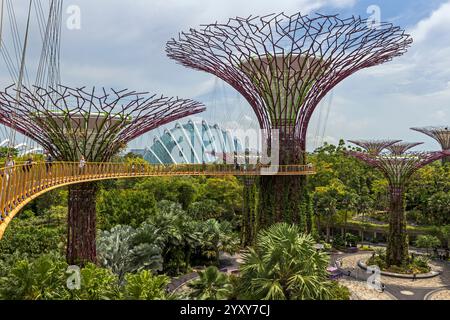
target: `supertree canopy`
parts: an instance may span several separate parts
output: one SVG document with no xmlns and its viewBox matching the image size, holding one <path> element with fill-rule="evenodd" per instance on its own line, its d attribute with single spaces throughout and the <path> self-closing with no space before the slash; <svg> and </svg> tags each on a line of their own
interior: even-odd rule
<svg viewBox="0 0 450 320">
<path fill-rule="evenodd" d="M 388 244 L 386 257 L 388 265 L 402 265 L 407 261 L 408 253 L 408 245 L 406 227 L 405 204 L 405 191 L 412 175 L 418 170 L 428 164 L 440 159 L 445 156 L 445 152 L 409 152 L 401 154 L 397 152 L 389 153 L 371 154 L 367 152 L 348 151 L 347 153 L 352 156 L 361 160 L 371 166 L 381 171 L 388 181 L 389 185 L 390 202 L 389 211 L 390 215 L 389 226 Z"/>
<path fill-rule="evenodd" d="M 73 89 L 61 86 L 56 89 L 50 89 L 36 88 L 32 90 L 23 87 L 18 95 L 16 90 L 9 87 L 0 93 L 0 122 L 29 137 L 37 142 L 57 159 L 64 161 L 78 161 L 82 155 L 89 161 L 107 161 L 130 141 L 140 135 L 167 123 L 203 111 L 203 106 L 195 101 L 151 95 L 124 90 L 108 92 L 104 89 L 97 91 L 93 89 L 88 91 L 84 88 Z"/>
<path fill-rule="evenodd" d="M 261 128 L 268 132 L 274 129 L 278 130 L 279 138 L 270 139 L 280 147 L 279 164 L 306 164 L 305 153 L 307 128 L 312 115 L 322 98 L 341 81 L 361 69 L 381 64 L 405 53 L 412 40 L 402 29 L 383 22 L 376 28 L 370 27 L 368 21 L 354 17 L 342 19 L 336 15 L 327 16 L 321 15 L 308 16 L 297 13 L 290 16 L 282 13 L 263 17 L 233 18 L 225 23 L 215 23 L 204 26 L 200 29 L 181 33 L 178 39 L 173 39 L 166 44 L 168 56 L 184 66 L 214 74 L 229 84 L 244 96 L 255 112 Z M 260 225 L 283 219 L 297 221 L 304 197 L 306 177 L 260 177 L 260 209 L 265 213 L 260 215 Z M 268 140 L 269 150 L 275 150 Z"/>
<path fill-rule="evenodd" d="M 423 142 L 398 142 L 396 143 L 391 145 L 385 148 L 388 150 L 394 155 L 400 156 L 401 155 L 405 153 L 415 147 L 423 144 Z"/>
<path fill-rule="evenodd" d="M 362 148 L 367 152 L 372 155 L 376 155 L 380 154 L 383 150 L 393 145 L 401 142 L 401 140 L 349 140 L 349 142 L 354 144 Z"/>
<path fill-rule="evenodd" d="M 94 89 L 87 91 L 83 88 L 74 89 L 61 86 L 55 89 L 36 88 L 32 90 L 23 87 L 19 93 L 9 88 L 0 93 L 0 123 L 6 125 L 39 143 L 58 161 L 79 161 L 83 156 L 88 161 L 107 162 L 131 140 L 146 132 L 171 121 L 203 111 L 204 107 L 198 102 L 158 96 L 148 96 L 144 93 L 138 93 L 125 90 L 108 92 L 103 89 L 98 92 Z M 82 264 L 96 261 L 96 203 L 97 185 L 92 182 L 69 185 L 68 210 L 67 261 L 71 264 Z M 52 172 L 49 164 L 47 173 L 51 179 Z"/>
<path fill-rule="evenodd" d="M 441 149 L 445 151 L 450 150 L 450 126 L 436 126 L 434 127 L 412 128 L 411 129 L 422 133 L 425 134 L 434 139 L 441 145 Z M 446 156 L 442 160 L 444 164 L 446 163 L 450 163 L 450 157 Z"/>
</svg>

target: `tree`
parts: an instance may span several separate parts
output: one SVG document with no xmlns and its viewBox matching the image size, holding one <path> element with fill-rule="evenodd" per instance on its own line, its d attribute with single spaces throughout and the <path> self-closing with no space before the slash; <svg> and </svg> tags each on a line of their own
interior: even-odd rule
<svg viewBox="0 0 450 320">
<path fill-rule="evenodd" d="M 321 187 L 317 187 L 314 194 L 315 200 L 316 212 L 319 217 L 324 217 L 326 222 L 326 233 L 327 241 L 331 240 L 330 239 L 330 231 L 332 220 L 336 212 L 339 198 L 342 198 L 345 194 L 345 187 L 342 182 L 338 179 L 332 179 L 329 184 L 329 185 Z"/>
<path fill-rule="evenodd" d="M 8 147 L 0 147 L 0 159 L 4 159 L 2 162 L 8 157 L 6 156 L 12 155 L 10 156 L 17 157 L 19 153 L 19 152 L 17 149 Z"/>
<path fill-rule="evenodd" d="M 269 229 L 261 231 L 257 239 L 256 245 L 248 250 L 243 256 L 243 263 L 240 268 L 241 274 L 241 292 L 244 298 L 259 300 L 294 300 L 327 299 L 331 298 L 330 285 L 326 269 L 328 265 L 328 257 L 323 253 L 317 251 L 314 246 L 315 242 L 310 235 L 301 234 L 297 226 L 283 223 L 271 226 Z"/>
<path fill-rule="evenodd" d="M 229 296 L 233 289 L 229 279 L 227 275 L 220 272 L 216 267 L 212 266 L 203 271 L 198 271 L 199 278 L 188 284 L 189 288 L 194 289 L 190 297 L 200 300 L 226 300 Z"/>
<path fill-rule="evenodd" d="M 199 244 L 199 233 L 197 229 L 197 223 L 189 217 L 179 204 L 168 201 L 162 201 L 158 203 L 157 214 L 151 217 L 147 222 L 157 228 L 162 240 L 163 269 L 165 273 L 172 275 L 176 275 L 187 270 L 189 266 L 192 252 Z"/>
<path fill-rule="evenodd" d="M 450 222 L 450 192 L 439 191 L 430 197 L 427 202 L 427 211 L 430 218 L 436 225 L 449 224 Z"/>
<path fill-rule="evenodd" d="M 441 242 L 438 237 L 427 235 L 422 235 L 418 236 L 416 241 L 415 244 L 417 247 L 426 249 L 427 253 L 428 255 L 429 253 L 429 249 L 433 249 L 439 247 L 441 243 Z"/>
<path fill-rule="evenodd" d="M 14 253 L 18 253 L 22 255 L 26 255 L 32 258 L 38 257 L 51 251 L 57 251 L 64 245 L 66 238 L 64 234 L 65 231 L 64 224 L 59 225 L 50 223 L 49 222 L 47 217 L 33 217 L 26 219 L 16 219 L 6 231 L 2 241 L 0 241 L 0 252 L 4 255 L 9 255 Z"/>
<path fill-rule="evenodd" d="M 353 192 L 350 190 L 346 190 L 345 194 L 343 195 L 341 203 L 344 211 L 344 228 L 343 232 L 344 240 L 345 242 L 347 238 L 347 229 L 348 217 L 348 213 L 356 208 L 356 206 L 358 199 L 358 195 Z"/>
<path fill-rule="evenodd" d="M 199 199 L 204 200 L 208 199 L 216 201 L 217 203 L 225 209 L 225 214 L 224 218 L 231 220 L 235 217 L 236 213 L 240 213 L 242 210 L 242 202 L 243 186 L 236 177 L 227 177 L 225 178 L 211 178 L 207 179 L 206 183 L 202 185 L 202 190 L 201 188 Z"/>
<path fill-rule="evenodd" d="M 201 236 L 200 237 L 203 254 L 209 258 L 213 258 L 218 266 L 219 264 L 219 260 L 220 252 L 223 251 L 228 253 L 233 254 L 237 251 L 239 247 L 239 243 L 238 236 L 232 231 L 231 224 L 225 220 L 220 224 L 217 220 L 211 219 L 199 224 Z"/>
<path fill-rule="evenodd" d="M 136 228 L 151 216 L 155 214 L 156 208 L 156 203 L 155 198 L 152 193 L 137 189 L 126 189 L 122 190 L 114 190 L 102 191 L 97 203 L 97 209 L 99 217 L 101 229 L 110 229 L 117 225 L 129 225 Z"/>
<path fill-rule="evenodd" d="M 224 215 L 225 210 L 217 201 L 209 199 L 198 201 L 191 204 L 189 208 L 188 213 L 191 217 L 197 220 L 219 219 Z"/>
</svg>

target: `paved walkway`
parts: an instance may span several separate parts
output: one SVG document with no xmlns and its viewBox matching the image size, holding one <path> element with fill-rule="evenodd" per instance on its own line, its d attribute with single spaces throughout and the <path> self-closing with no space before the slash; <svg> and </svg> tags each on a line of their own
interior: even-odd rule
<svg viewBox="0 0 450 320">
<path fill-rule="evenodd" d="M 230 255 L 226 253 L 221 253 L 219 259 L 220 267 L 220 271 L 226 273 L 230 273 L 234 271 L 239 269 L 239 266 L 242 261 L 240 254 Z M 183 287 L 188 283 L 199 277 L 197 272 L 191 272 L 191 273 L 183 275 L 177 278 L 173 278 L 166 288 L 170 292 L 176 292 Z"/>
<path fill-rule="evenodd" d="M 422 300 L 434 297 L 434 299 L 443 299 L 449 296 L 449 290 L 436 290 L 441 289 L 450 288 L 450 264 L 443 262 L 431 261 L 432 270 L 441 272 L 441 274 L 433 278 L 413 280 L 381 276 L 381 281 L 385 286 L 385 291 L 392 297 L 399 300 Z M 337 260 L 341 260 L 341 269 L 350 272 L 350 277 L 344 276 L 342 281 L 344 285 L 349 278 L 362 283 L 363 287 L 354 285 L 348 288 L 356 291 L 356 295 L 360 292 L 365 298 L 374 299 L 378 299 L 379 296 L 378 291 L 367 286 L 367 280 L 371 275 L 357 266 L 357 262 L 361 260 L 366 260 L 370 257 L 372 253 L 368 252 L 363 253 L 349 254 L 336 253 L 331 256 L 331 263 L 334 264 Z M 372 294 L 368 293 L 372 290 Z"/>
</svg>

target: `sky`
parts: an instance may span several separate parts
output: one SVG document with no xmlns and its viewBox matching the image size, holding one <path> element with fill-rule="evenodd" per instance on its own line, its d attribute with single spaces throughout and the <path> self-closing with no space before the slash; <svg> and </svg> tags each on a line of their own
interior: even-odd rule
<svg viewBox="0 0 450 320">
<path fill-rule="evenodd" d="M 371 0 L 213 0 L 64 0 L 64 20 L 68 22 L 71 16 L 66 10 L 75 5 L 80 9 L 81 29 L 70 30 L 63 24 L 61 72 L 63 84 L 74 86 L 90 86 L 123 88 L 194 99 L 204 102 L 208 110 L 202 117 L 226 127 L 242 126 L 254 127 L 256 119 L 250 106 L 232 89 L 214 76 L 182 67 L 167 57 L 165 53 L 165 43 L 180 32 L 216 21 L 226 22 L 229 17 L 255 15 L 284 12 L 289 15 L 298 12 L 305 14 L 319 13 L 338 14 L 342 17 L 359 16 L 366 18 L 373 14 L 367 9 L 376 6 L 380 9 L 381 20 L 400 26 L 413 36 L 414 43 L 405 55 L 383 65 L 360 71 L 342 82 L 323 101 L 317 109 L 310 123 L 308 149 L 312 149 L 325 141 L 336 144 L 340 139 L 367 139 L 390 138 L 427 142 L 418 149 L 434 150 L 439 147 L 432 139 L 410 130 L 409 127 L 450 124 L 450 0 L 438 0 L 379 1 Z M 19 21 L 23 24 L 26 0 L 14 0 Z M 39 55 L 38 50 L 29 49 L 28 60 L 31 74 Z M 132 147 L 145 146 L 159 130 L 135 141 Z M 1 65 L 0 82 L 3 87 L 12 82 Z M 38 48 L 38 37 L 33 37 L 30 47 Z"/>
</svg>

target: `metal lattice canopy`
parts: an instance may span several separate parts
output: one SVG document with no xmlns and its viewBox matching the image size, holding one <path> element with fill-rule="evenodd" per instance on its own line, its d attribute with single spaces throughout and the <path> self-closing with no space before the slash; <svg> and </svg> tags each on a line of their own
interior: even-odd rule
<svg viewBox="0 0 450 320">
<path fill-rule="evenodd" d="M 56 89 L 47 89 L 36 87 L 32 90 L 25 87 L 21 89 L 20 94 L 11 86 L 0 92 L 0 123 L 9 127 L 36 141 L 57 159 L 65 161 L 78 161 L 82 155 L 89 161 L 107 161 L 115 154 L 125 147 L 129 141 L 151 130 L 175 120 L 204 111 L 204 106 L 196 101 L 152 95 L 125 90 L 116 91 L 112 89 L 108 93 L 104 88 L 100 90 L 93 88 L 88 91 L 84 88 L 71 88 L 64 86 L 60 86 Z"/>
<path fill-rule="evenodd" d="M 263 129 L 277 128 L 286 136 L 294 137 L 305 151 L 307 127 L 314 110 L 323 97 L 335 86 L 344 79 L 359 70 L 386 62 L 404 53 L 413 41 L 402 29 L 384 22 L 377 28 L 370 28 L 367 21 L 357 17 L 342 19 L 336 15 L 328 16 L 322 15 L 306 16 L 299 13 L 289 16 L 283 13 L 261 17 L 234 18 L 225 23 L 217 23 L 206 25 L 201 29 L 181 33 L 178 40 L 173 39 L 167 43 L 167 55 L 184 66 L 214 74 L 232 86 L 243 95 L 252 107 Z"/>
<path fill-rule="evenodd" d="M 352 143 L 362 148 L 367 152 L 372 155 L 378 155 L 385 149 L 395 144 L 397 144 L 401 142 L 401 140 L 349 140 L 348 142 Z"/>
<path fill-rule="evenodd" d="M 347 153 L 352 156 L 361 160 L 371 166 L 380 170 L 388 180 L 391 188 L 395 188 L 402 190 L 407 183 L 409 179 L 416 171 L 425 166 L 444 157 L 446 153 L 442 152 L 411 152 L 400 155 L 396 155 L 387 153 L 376 155 L 362 152 L 348 151 Z"/>
<path fill-rule="evenodd" d="M 429 136 L 430 137 L 434 139 L 441 145 L 443 151 L 444 150 L 450 150 L 450 126 L 440 126 L 435 127 L 431 127 L 415 128 L 411 128 L 411 130 L 417 131 Z"/>
<path fill-rule="evenodd" d="M 421 145 L 424 143 L 422 142 L 398 142 L 394 144 L 387 147 L 385 148 L 388 150 L 394 155 L 400 156 L 401 155 L 405 153 L 411 149 L 419 145 Z"/>
</svg>

